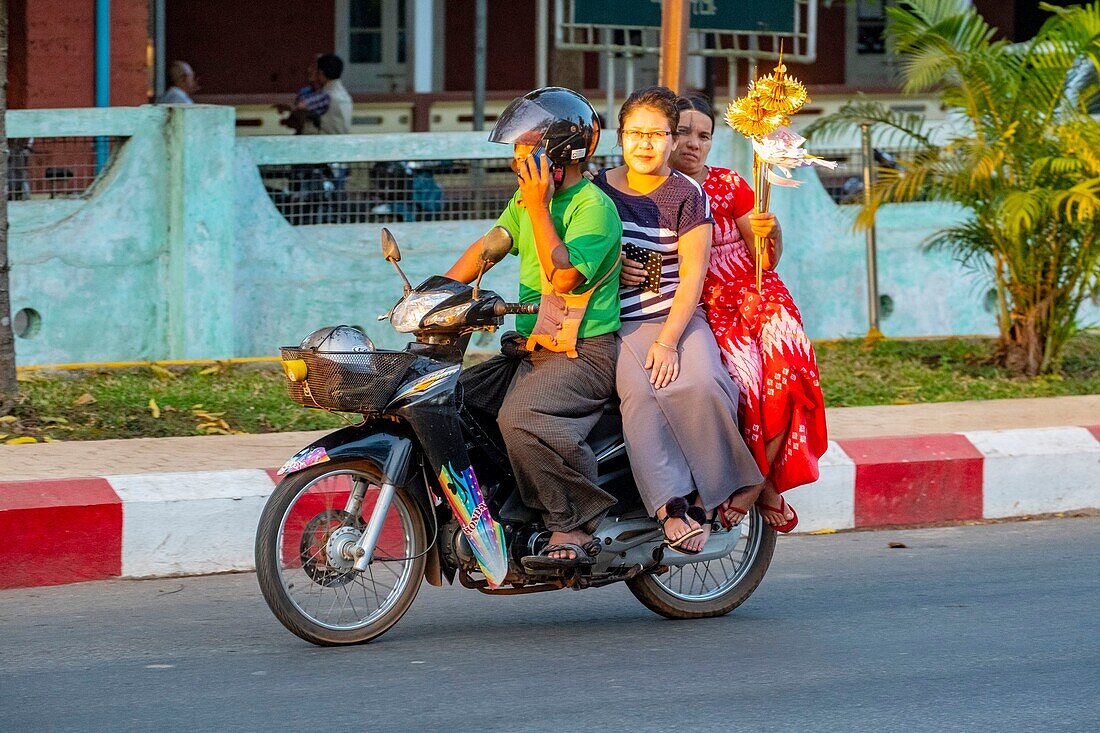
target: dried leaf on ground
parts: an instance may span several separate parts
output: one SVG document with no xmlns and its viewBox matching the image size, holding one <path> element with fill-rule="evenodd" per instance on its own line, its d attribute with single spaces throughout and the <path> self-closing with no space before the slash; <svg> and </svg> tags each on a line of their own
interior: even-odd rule
<svg viewBox="0 0 1100 733">
<path fill-rule="evenodd" d="M 5 424 L 12 423 L 17 421 L 17 417 L 13 415 L 5 415 L 0 417 L 0 424 Z"/>
<path fill-rule="evenodd" d="M 30 444 L 39 442 L 33 437 L 29 436 L 19 436 L 21 437 L 12 438 L 5 441 L 5 443 L 9 445 Z"/>
<path fill-rule="evenodd" d="M 222 371 L 222 365 L 214 365 L 203 369 L 198 372 L 202 375 L 209 375 L 216 374 Z"/>
<path fill-rule="evenodd" d="M 89 393 L 85 392 L 73 401 L 72 404 L 74 406 L 81 406 L 97 402 L 96 398 Z"/>
<path fill-rule="evenodd" d="M 51 423 L 63 425 L 67 425 L 69 421 L 65 418 L 57 416 L 44 416 L 39 419 L 43 423 Z"/>
<path fill-rule="evenodd" d="M 159 419 L 161 414 L 160 409 L 156 402 L 154 398 L 150 398 L 148 405 L 150 411 L 154 419 Z"/>
<path fill-rule="evenodd" d="M 173 379 L 177 376 L 166 368 L 156 364 L 149 365 L 149 369 L 158 379 L 167 380 Z"/>
</svg>

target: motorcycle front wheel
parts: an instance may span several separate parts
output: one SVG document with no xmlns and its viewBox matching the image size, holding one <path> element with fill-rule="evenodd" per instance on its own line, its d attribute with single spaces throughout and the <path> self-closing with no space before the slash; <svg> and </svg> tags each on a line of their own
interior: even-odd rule
<svg viewBox="0 0 1100 733">
<path fill-rule="evenodd" d="M 340 554 L 337 549 L 359 538 L 374 510 L 382 481 L 378 468 L 366 461 L 334 461 L 317 465 L 282 479 L 262 511 L 256 538 L 256 570 L 261 591 L 273 613 L 286 628 L 306 641 L 323 646 L 356 644 L 371 641 L 390 629 L 412 605 L 424 575 L 428 542 L 424 520 L 415 500 L 403 486 L 398 488 L 383 523 L 371 564 L 363 573 L 354 569 L 352 560 Z M 349 496 L 357 484 L 366 488 L 362 509 L 353 516 L 345 510 Z"/>
<path fill-rule="evenodd" d="M 746 600 L 760 583 L 770 564 L 775 549 L 776 533 L 764 520 L 754 507 L 741 523 L 742 535 L 731 554 L 711 560 L 670 567 L 663 573 L 643 575 L 627 581 L 628 588 L 647 608 L 665 617 L 675 619 L 691 619 L 721 616 L 729 613 Z"/>
</svg>

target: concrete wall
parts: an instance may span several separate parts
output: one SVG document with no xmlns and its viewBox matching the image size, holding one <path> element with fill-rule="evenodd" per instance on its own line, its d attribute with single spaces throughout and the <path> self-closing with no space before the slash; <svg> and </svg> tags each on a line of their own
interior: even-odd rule
<svg viewBox="0 0 1100 733">
<path fill-rule="evenodd" d="M 484 141 L 484 133 L 384 134 L 323 137 L 234 137 L 232 107 L 186 106 L 9 112 L 7 120 L 11 137 L 116 135 L 128 138 L 84 198 L 10 202 L 13 311 L 31 307 L 41 314 L 41 329 L 33 337 L 16 339 L 19 364 L 34 364 L 271 355 L 319 326 L 343 323 L 362 325 L 381 346 L 400 347 L 406 339 L 375 320 L 400 295 L 400 281 L 379 255 L 380 225 L 323 225 L 290 227 L 275 209 L 261 183 L 258 164 L 425 159 L 498 158 L 507 150 Z M 801 190 L 773 190 L 773 208 L 783 221 L 787 251 L 779 269 L 801 309 L 810 335 L 816 338 L 858 336 L 867 331 L 864 237 L 851 231 L 852 208 L 833 205 L 812 171 L 803 171 Z M 893 299 L 895 311 L 881 321 L 888 336 L 994 333 L 995 321 L 983 305 L 988 284 L 943 253 L 925 254 L 920 244 L 937 229 L 962 217 L 962 212 L 940 204 L 886 206 L 879 217 L 880 292 Z M 403 266 L 414 283 L 447 267 L 467 245 L 492 225 L 489 221 L 389 225 L 403 248 Z M 710 161 L 748 171 L 749 151 L 724 128 L 719 131 Z M 485 283 L 507 297 L 515 296 L 516 262 L 510 257 L 490 274 Z M 1095 323 L 1100 311 L 1090 303 L 1081 318 Z M 605 134 L 600 153 L 611 153 L 614 136 Z"/>
</svg>

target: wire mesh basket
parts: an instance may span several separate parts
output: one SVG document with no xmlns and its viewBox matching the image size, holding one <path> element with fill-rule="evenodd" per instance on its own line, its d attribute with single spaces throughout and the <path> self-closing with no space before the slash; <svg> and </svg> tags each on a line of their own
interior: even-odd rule
<svg viewBox="0 0 1100 733">
<path fill-rule="evenodd" d="M 295 380 L 287 379 L 288 396 L 293 401 L 304 406 L 342 412 L 377 413 L 383 410 L 396 391 L 416 356 L 406 352 L 381 351 L 363 352 L 330 352 L 320 353 L 309 350 L 283 346 L 280 356 L 284 362 L 302 361 L 305 365 L 305 379 Z"/>
</svg>

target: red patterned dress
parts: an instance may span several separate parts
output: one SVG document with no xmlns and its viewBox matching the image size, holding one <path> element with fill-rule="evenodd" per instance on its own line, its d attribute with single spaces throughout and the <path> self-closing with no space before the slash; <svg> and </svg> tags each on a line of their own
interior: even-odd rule
<svg viewBox="0 0 1100 733">
<path fill-rule="evenodd" d="M 757 293 L 755 268 L 749 248 L 734 220 L 750 212 L 755 199 L 750 186 L 733 170 L 711 167 L 703 187 L 710 201 L 715 222 L 710 262 L 703 293 L 708 319 L 719 346 L 725 366 L 740 388 L 740 420 L 742 433 L 763 475 L 769 477 L 778 492 L 815 481 L 819 477 L 818 460 L 827 448 L 827 432 L 823 400 L 815 355 L 791 295 L 775 271 L 763 270 L 762 292 Z M 773 464 L 769 466 L 764 445 L 778 436 L 784 440 Z"/>
</svg>

